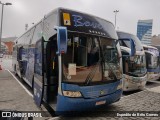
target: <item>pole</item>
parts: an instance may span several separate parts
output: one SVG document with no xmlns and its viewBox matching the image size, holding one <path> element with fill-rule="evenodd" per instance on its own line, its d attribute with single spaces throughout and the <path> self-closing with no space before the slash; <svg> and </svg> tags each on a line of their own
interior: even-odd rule
<svg viewBox="0 0 160 120">
<path fill-rule="evenodd" d="M 115 12 L 115 29 L 116 27 L 116 20 L 117 12 Z"/>
<path fill-rule="evenodd" d="M 3 22 L 3 14 L 4 4 L 2 4 L 2 8 L 1 19 L 1 24 L 0 37 L 0 51 L 1 53 L 1 48 L 2 36 L 2 28 L 3 24 L 2 26 Z"/>
<path fill-rule="evenodd" d="M 12 5 L 12 3 L 2 3 L 0 0 L 0 4 L 2 4 L 2 8 L 1 19 L 1 23 L 0 36 L 0 54 L 2 51 L 1 45 L 2 39 L 2 33 L 3 21 L 3 15 L 4 5 Z"/>
<path fill-rule="evenodd" d="M 120 10 L 116 10 L 114 11 L 115 15 L 115 28 L 116 30 L 116 26 L 117 14 L 119 11 Z"/>
</svg>

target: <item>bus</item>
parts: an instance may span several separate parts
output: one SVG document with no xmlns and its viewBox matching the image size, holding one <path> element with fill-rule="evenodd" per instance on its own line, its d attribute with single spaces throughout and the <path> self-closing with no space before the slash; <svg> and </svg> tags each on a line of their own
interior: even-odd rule
<svg viewBox="0 0 160 120">
<path fill-rule="evenodd" d="M 36 24 L 17 39 L 15 40 L 15 44 L 13 52 L 13 69 L 16 75 L 23 79 L 33 90 L 33 98 L 37 106 L 41 106 L 42 103 L 50 109 L 54 110 L 55 114 L 62 114 L 68 111 L 80 111 L 91 110 L 100 106 L 103 106 L 117 101 L 120 99 L 122 92 L 122 64 L 120 47 L 117 34 L 113 25 L 111 22 L 105 20 L 95 16 L 80 12 L 63 8 L 57 8 L 45 16 L 41 21 Z"/>
<path fill-rule="evenodd" d="M 122 54 L 123 68 L 123 91 L 144 90 L 147 78 L 147 74 L 146 63 L 145 53 L 142 45 L 140 41 L 136 36 L 129 33 L 121 32 L 122 31 L 117 31 L 117 32 L 119 39 Z M 134 53 L 130 54 L 129 55 L 131 48 L 131 44 L 134 44 Z M 131 42 L 132 41 L 134 42 Z"/>
<path fill-rule="evenodd" d="M 146 59 L 147 73 L 148 77 L 148 81 L 152 81 L 157 80 L 160 78 L 160 73 L 159 75 L 160 71 L 159 56 L 159 51 L 156 47 L 147 45 L 143 45 L 143 47 L 145 51 Z"/>
</svg>

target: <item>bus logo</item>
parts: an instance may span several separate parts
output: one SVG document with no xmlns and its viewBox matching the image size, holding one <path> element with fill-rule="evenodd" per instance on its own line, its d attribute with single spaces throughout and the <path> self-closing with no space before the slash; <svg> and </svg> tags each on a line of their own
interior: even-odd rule
<svg viewBox="0 0 160 120">
<path fill-rule="evenodd" d="M 95 29 L 98 28 L 99 29 L 103 29 L 102 25 L 96 22 L 83 19 L 83 17 L 79 15 L 71 15 L 73 16 L 74 26 L 79 27 L 80 26 L 84 27 L 83 26 L 87 27 L 91 27 Z"/>
<path fill-rule="evenodd" d="M 63 13 L 64 25 L 71 25 L 70 16 L 70 14 L 68 13 Z"/>
</svg>

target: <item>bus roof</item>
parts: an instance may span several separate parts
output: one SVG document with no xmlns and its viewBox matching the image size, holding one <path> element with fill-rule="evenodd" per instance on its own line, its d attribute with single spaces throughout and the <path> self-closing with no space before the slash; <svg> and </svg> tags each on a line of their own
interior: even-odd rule
<svg viewBox="0 0 160 120">
<path fill-rule="evenodd" d="M 155 46 L 145 45 L 143 43 L 143 47 L 145 48 L 149 48 L 152 49 L 150 48 L 158 50 L 158 48 L 154 47 Z"/>
<path fill-rule="evenodd" d="M 159 56 L 159 49 L 153 46 L 147 45 L 143 45 L 144 50 L 148 52 L 150 52 L 150 54 L 153 53 L 157 56 Z"/>
<path fill-rule="evenodd" d="M 31 30 L 33 35 L 35 33 L 32 31 L 36 31 L 37 30 L 35 29 L 39 29 L 37 33 L 42 33 L 42 35 L 44 35 L 47 40 L 52 36 L 56 34 L 55 26 L 65 26 L 69 32 L 74 32 L 79 33 L 88 34 L 105 37 L 113 39 L 118 39 L 118 37 L 113 24 L 110 22 L 104 19 L 88 14 L 80 12 L 74 11 L 76 10 L 71 10 L 64 8 L 59 7 L 59 8 L 56 9 L 45 15 L 43 19 L 42 19 L 36 24 L 31 28 L 25 32 L 22 36 L 17 39 L 16 38 L 16 42 L 20 40 L 21 41 L 20 44 L 23 41 L 21 37 L 24 37 L 28 32 L 28 35 Z M 26 42 L 27 45 L 30 42 Z M 35 30 L 33 30 L 34 28 Z M 36 42 L 35 40 L 34 42 Z"/>
<path fill-rule="evenodd" d="M 130 42 L 124 41 L 126 39 L 132 39 L 135 43 L 136 51 L 143 51 L 143 47 L 140 40 L 134 35 L 132 34 L 120 31 L 117 31 L 118 38 L 119 40 L 124 42 L 126 47 L 129 47 L 130 49 Z M 124 40 L 123 41 L 123 39 L 124 39 Z"/>
<path fill-rule="evenodd" d="M 117 34 L 119 39 L 123 39 L 130 38 L 134 40 L 135 38 L 135 37 L 140 41 L 136 36 L 130 33 L 125 32 L 121 31 L 117 31 Z"/>
<path fill-rule="evenodd" d="M 69 32 L 75 32 L 89 34 L 100 36 L 102 36 L 114 39 L 118 39 L 118 37 L 116 33 L 115 29 L 112 23 L 104 19 L 88 14 L 80 12 L 79 12 L 72 10 L 61 8 L 59 10 L 60 19 L 59 24 L 61 26 L 66 26 Z"/>
</svg>

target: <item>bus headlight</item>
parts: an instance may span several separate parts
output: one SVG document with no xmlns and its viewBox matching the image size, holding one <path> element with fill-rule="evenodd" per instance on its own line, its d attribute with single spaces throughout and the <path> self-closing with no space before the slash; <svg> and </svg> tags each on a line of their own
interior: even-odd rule
<svg viewBox="0 0 160 120">
<path fill-rule="evenodd" d="M 117 90 L 122 89 L 122 83 L 121 83 L 117 86 Z"/>
<path fill-rule="evenodd" d="M 69 97 L 82 97 L 81 93 L 78 91 L 63 91 L 63 95 Z"/>
</svg>

